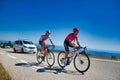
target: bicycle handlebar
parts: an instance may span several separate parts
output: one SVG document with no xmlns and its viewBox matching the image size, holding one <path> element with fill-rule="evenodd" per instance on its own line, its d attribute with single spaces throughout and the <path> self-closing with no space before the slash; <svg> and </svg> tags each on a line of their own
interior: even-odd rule
<svg viewBox="0 0 120 80">
<path fill-rule="evenodd" d="M 86 50 L 87 49 L 86 45 L 85 47 L 79 47 L 75 48 L 78 50 L 75 51 L 77 51 L 82 48 L 82 49 Z"/>
<path fill-rule="evenodd" d="M 55 45 L 47 45 L 47 49 L 50 49 L 48 48 L 53 47 L 49 50 L 53 50 L 55 47 Z"/>
</svg>

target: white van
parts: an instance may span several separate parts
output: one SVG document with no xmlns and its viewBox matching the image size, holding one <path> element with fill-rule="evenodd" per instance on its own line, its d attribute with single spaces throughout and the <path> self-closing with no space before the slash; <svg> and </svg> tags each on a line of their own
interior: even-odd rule
<svg viewBox="0 0 120 80">
<path fill-rule="evenodd" d="M 34 45 L 32 41 L 28 40 L 16 40 L 13 45 L 13 48 L 14 52 L 18 51 L 23 52 L 32 53 L 36 53 L 37 52 L 37 48 L 36 45 Z"/>
</svg>

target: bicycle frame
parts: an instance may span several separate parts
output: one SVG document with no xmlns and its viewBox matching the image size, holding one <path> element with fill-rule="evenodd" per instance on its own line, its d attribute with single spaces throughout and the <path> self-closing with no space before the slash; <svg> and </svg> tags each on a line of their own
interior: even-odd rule
<svg viewBox="0 0 120 80">
<path fill-rule="evenodd" d="M 69 53 L 69 58 L 71 59 L 70 62 L 71 63 L 75 56 L 76 55 L 77 55 L 86 50 L 86 46 L 85 48 L 76 47 L 78 48 L 74 51 L 74 50 Z M 84 49 L 81 51 L 79 51 L 80 49 Z M 80 59 L 80 56 L 79 57 Z"/>
<path fill-rule="evenodd" d="M 51 45 L 48 45 L 47 48 L 47 54 L 55 48 Z M 50 49 L 48 48 L 53 47 Z"/>
<path fill-rule="evenodd" d="M 46 55 L 55 48 L 51 45 L 47 45 L 47 49 L 46 47 L 47 52 Z M 41 50 L 43 49 L 39 50 L 43 55 L 43 50 Z M 53 47 L 50 49 L 48 48 Z"/>
</svg>

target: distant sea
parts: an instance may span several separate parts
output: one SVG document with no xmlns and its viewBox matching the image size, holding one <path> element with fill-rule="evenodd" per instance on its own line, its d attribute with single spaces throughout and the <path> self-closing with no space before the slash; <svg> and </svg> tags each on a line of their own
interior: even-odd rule
<svg viewBox="0 0 120 80">
<path fill-rule="evenodd" d="M 87 49 L 87 52 L 89 55 L 101 57 L 106 57 L 111 58 L 111 56 L 115 56 L 116 58 L 120 58 L 120 52 L 113 51 L 109 51 L 97 50 L 91 49 Z M 56 46 L 54 50 L 56 52 L 64 51 L 64 47 L 60 46 Z M 41 47 L 39 45 L 36 46 Z"/>
<path fill-rule="evenodd" d="M 120 58 L 120 52 L 114 51 L 107 51 L 99 50 L 91 49 L 87 49 L 87 52 L 89 55 L 101 57 L 106 57 L 111 58 L 111 56 L 115 56 L 116 58 Z M 64 51 L 64 47 L 62 46 L 55 46 L 55 47 L 54 51 L 57 52 Z M 39 44 L 35 44 L 36 46 L 40 48 L 40 45 Z M 8 42 L 4 40 L 2 41 L 0 40 L 0 42 L 6 42 Z M 12 41 L 12 43 L 13 43 L 13 42 Z"/>
</svg>

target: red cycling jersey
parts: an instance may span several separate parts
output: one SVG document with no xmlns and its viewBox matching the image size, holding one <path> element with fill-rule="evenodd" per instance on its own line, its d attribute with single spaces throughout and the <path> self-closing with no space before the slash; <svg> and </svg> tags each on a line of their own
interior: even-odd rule
<svg viewBox="0 0 120 80">
<path fill-rule="evenodd" d="M 70 33 L 66 38 L 67 41 L 72 42 L 74 40 L 78 41 L 78 36 L 73 34 L 74 33 Z"/>
</svg>

